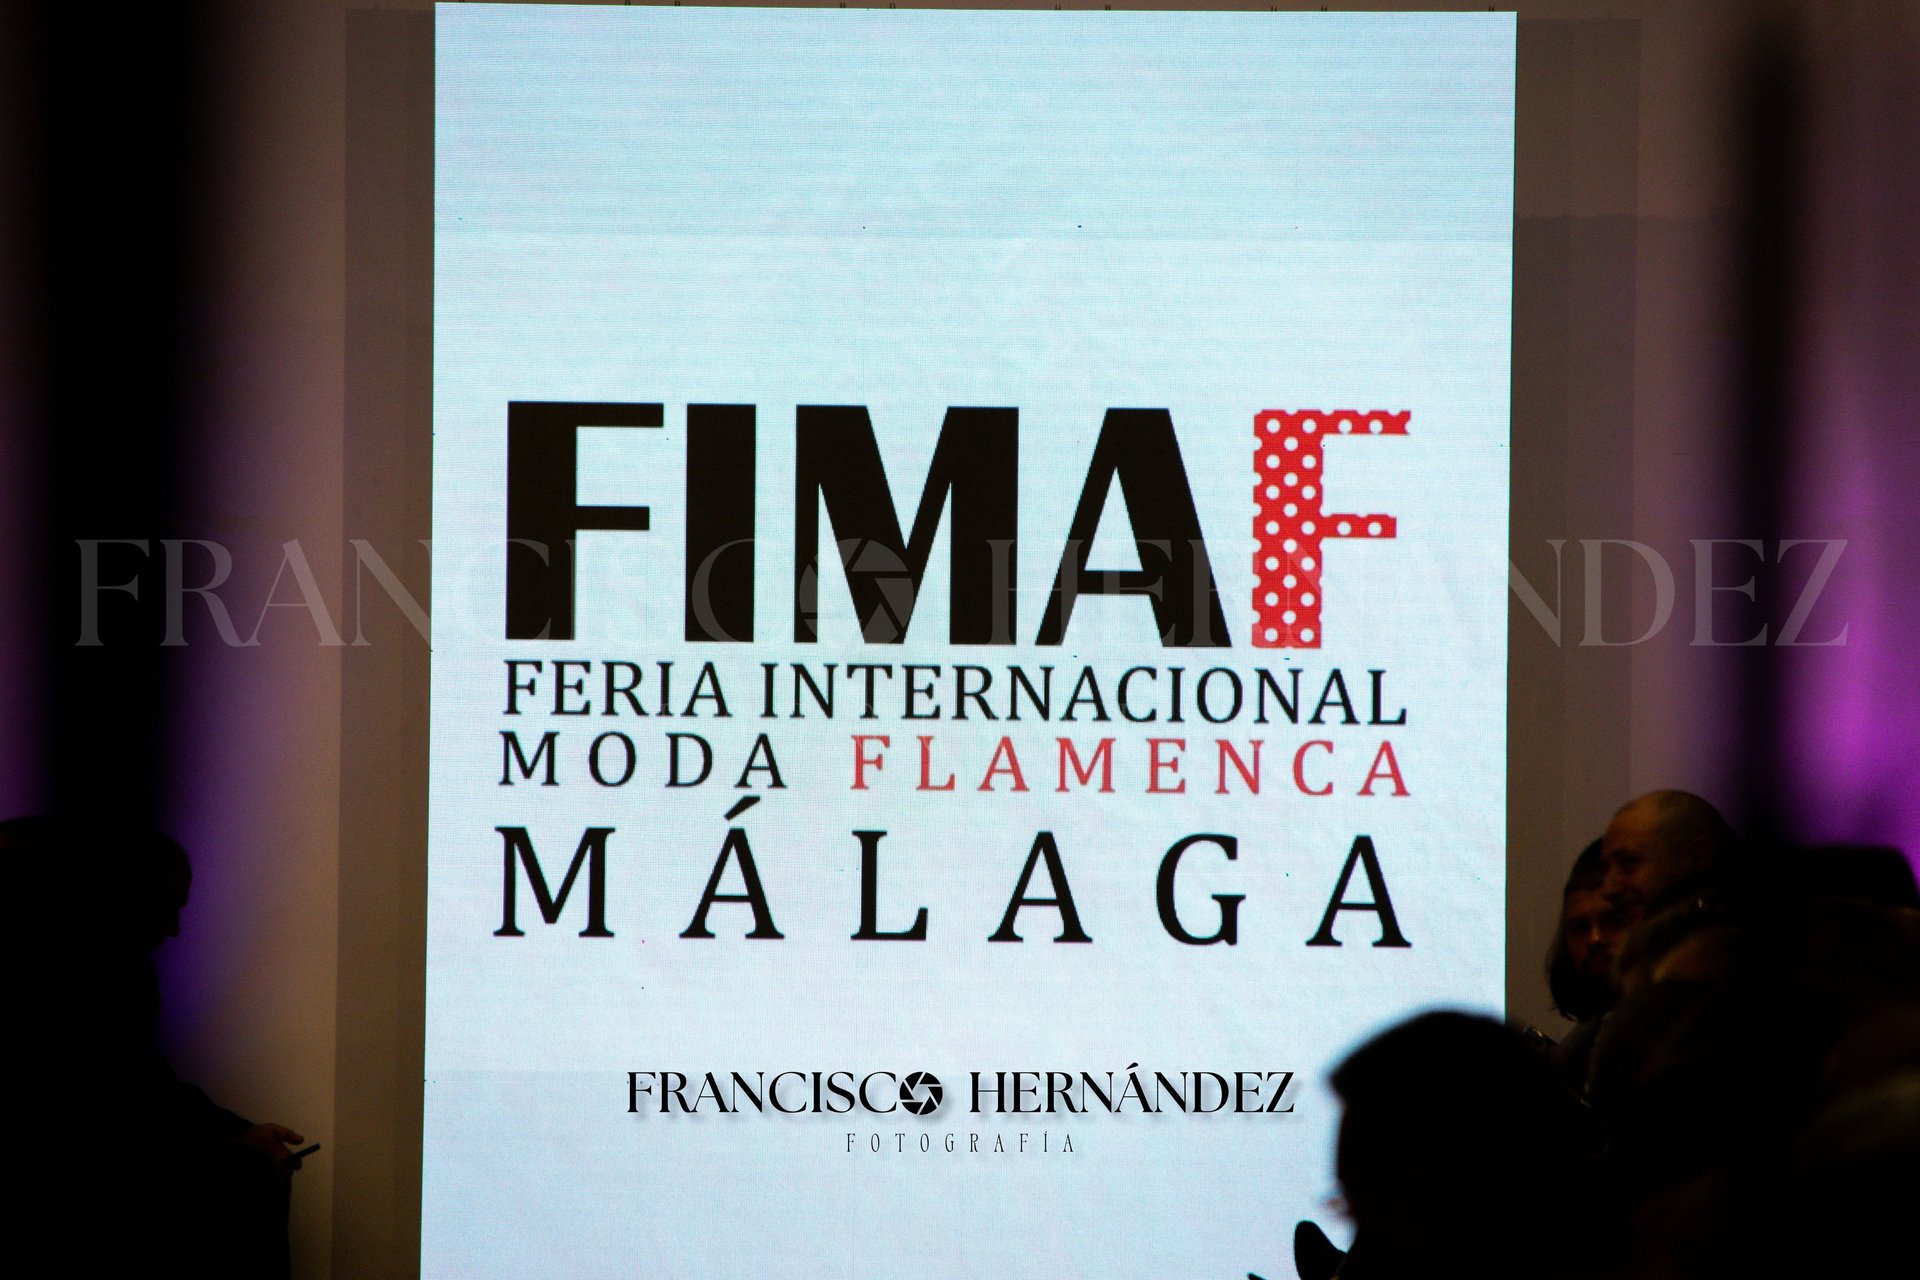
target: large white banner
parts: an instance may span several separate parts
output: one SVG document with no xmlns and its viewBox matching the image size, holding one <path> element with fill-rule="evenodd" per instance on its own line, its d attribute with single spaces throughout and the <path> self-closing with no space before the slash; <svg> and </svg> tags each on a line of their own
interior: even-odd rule
<svg viewBox="0 0 1920 1280">
<path fill-rule="evenodd" d="M 1287 1276 L 1293 1221 L 1333 1217 L 1331 1065 L 1368 1035 L 1422 1007 L 1498 1008 L 1502 986 L 1514 16 L 508 7 L 458 4 L 437 11 L 432 782 L 423 1270 L 430 1276 Z"/>
</svg>

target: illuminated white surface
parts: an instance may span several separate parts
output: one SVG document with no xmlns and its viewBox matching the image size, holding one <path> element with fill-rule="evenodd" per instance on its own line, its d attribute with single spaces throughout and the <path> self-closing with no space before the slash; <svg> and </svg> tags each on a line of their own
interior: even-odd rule
<svg viewBox="0 0 1920 1280">
<path fill-rule="evenodd" d="M 453 7 L 438 11 L 433 731 L 424 1270 L 430 1275 L 1284 1274 L 1293 1221 L 1326 1215 L 1334 1108 L 1318 1082 L 1361 1037 L 1421 1006 L 1497 1007 L 1502 982 L 1513 15 L 1093 14 Z M 903 646 L 862 646 L 836 565 L 824 568 L 820 643 L 790 640 L 794 405 L 865 404 L 907 521 L 949 405 L 1017 405 L 1021 418 L 1019 643 L 1006 649 L 946 645 L 944 531 Z M 1361 700 L 1368 669 L 1385 669 L 1406 728 L 1161 725 L 759 719 L 759 662 L 1054 664 L 1061 682 L 1089 664 L 1108 681 L 1132 665 L 1236 670 L 1341 667 Z M 1122 405 L 1170 410 L 1234 641 L 1230 649 L 1161 649 L 1141 600 L 1082 598 L 1064 646 L 1032 645 L 1102 414 Z M 1288 654 L 1250 647 L 1252 423 L 1261 408 L 1411 409 L 1409 436 L 1329 446 L 1329 506 L 1398 516 L 1395 541 L 1329 544 L 1325 648 Z M 582 535 L 577 641 L 506 642 L 502 629 L 506 403 L 513 400 L 661 401 L 663 429 L 583 434 L 579 501 L 650 506 L 653 531 Z M 757 643 L 691 646 L 681 639 L 681 450 L 688 402 L 758 405 Z M 1293 1116 L 974 1117 L 963 1113 L 970 1070 L 1147 1070 L 1294 1070 Z M 934 1070 L 947 1100 L 930 1118 L 626 1115 L 626 1071 Z M 720 665 L 732 719 L 503 718 L 506 657 L 673 661 L 681 699 L 703 660 Z M 581 902 L 548 928 L 521 887 L 522 939 L 500 939 L 501 825 L 526 825 L 556 881 L 585 825 L 611 826 L 607 939 L 580 939 Z M 680 940 L 716 858 L 746 748 L 766 731 L 788 784 L 742 816 L 783 941 L 743 940 L 745 907 L 716 906 L 711 941 Z M 1154 875 L 1169 844 L 1196 831 L 1237 835 L 1237 863 L 1197 849 L 1182 876 L 1182 909 L 1204 928 L 1211 892 L 1244 893 L 1238 946 L 1185 947 L 1166 936 L 1154 909 Z M 1037 830 L 1055 833 L 1091 945 L 1054 945 L 1054 912 L 1023 912 L 1024 944 L 989 944 Z M 1307 948 L 1354 836 L 1374 837 L 1410 949 L 1376 949 L 1372 915 L 1343 914 L 1340 948 Z M 930 911 L 927 943 L 858 943 L 858 829 L 882 829 L 881 927 Z M 562 730 L 562 787 L 500 786 L 500 729 Z M 1055 737 L 1116 737 L 1114 795 L 1056 794 Z M 1267 742 L 1263 794 L 1212 795 L 1214 738 Z M 1073 1134 L 1073 1155 L 945 1155 L 940 1137 L 1042 1131 Z M 585 777 L 584 741 L 610 727 L 631 733 L 643 754 L 633 783 L 607 790 Z M 661 787 L 662 733 L 701 732 L 719 757 L 707 787 Z M 1299 795 L 1288 769 L 1295 747 L 1316 736 L 1335 741 L 1332 798 Z M 1146 738 L 1186 737 L 1186 795 L 1146 794 Z M 983 795 L 975 788 L 1002 733 L 1015 740 L 1031 791 Z M 1390 735 L 1410 797 L 1353 796 L 1380 737 Z M 865 793 L 850 788 L 853 733 L 890 734 L 886 768 Z M 955 792 L 915 793 L 918 733 L 934 733 Z M 844 1136 L 925 1132 L 935 1153 L 847 1153 Z"/>
</svg>

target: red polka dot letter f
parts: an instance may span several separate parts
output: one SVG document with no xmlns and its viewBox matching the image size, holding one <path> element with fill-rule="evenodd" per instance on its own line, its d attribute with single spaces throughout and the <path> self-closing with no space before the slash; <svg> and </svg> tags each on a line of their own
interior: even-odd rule
<svg viewBox="0 0 1920 1280">
<path fill-rule="evenodd" d="M 1253 644 L 1258 648 L 1311 649 L 1322 645 L 1323 541 L 1329 538 L 1395 538 L 1398 524 L 1391 515 L 1330 513 L 1323 509 L 1325 483 L 1323 445 L 1329 435 L 1406 435 L 1410 412 L 1298 411 L 1267 410 L 1255 415 L 1255 575 Z"/>
</svg>

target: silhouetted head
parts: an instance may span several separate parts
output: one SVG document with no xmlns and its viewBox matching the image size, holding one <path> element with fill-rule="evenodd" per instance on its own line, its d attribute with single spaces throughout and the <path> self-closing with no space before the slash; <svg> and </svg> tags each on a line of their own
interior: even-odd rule
<svg viewBox="0 0 1920 1280">
<path fill-rule="evenodd" d="M 1580 1108 L 1562 1089 L 1549 1062 L 1519 1033 L 1491 1019 L 1442 1011 L 1416 1017 L 1367 1042 L 1334 1071 L 1331 1084 L 1345 1105 L 1337 1146 L 1337 1172 L 1355 1224 L 1354 1254 L 1379 1275 L 1536 1275 L 1542 1249 L 1591 1203 L 1582 1182 L 1586 1137 Z"/>
<path fill-rule="evenodd" d="M 1602 837 L 1603 895 L 1624 915 L 1623 925 L 1631 927 L 1653 910 L 1701 887 L 1725 870 L 1736 842 L 1724 818 L 1709 802 L 1688 792 L 1665 790 L 1648 793 L 1628 803 L 1616 813 Z"/>
<path fill-rule="evenodd" d="M 1556 1008 L 1570 1019 L 1585 1020 L 1605 1011 L 1614 999 L 1613 965 L 1623 933 L 1620 913 L 1601 892 L 1605 871 L 1601 856 L 1602 842 L 1596 839 L 1583 849 L 1571 869 L 1564 889 L 1560 920 L 1548 952 L 1547 978 Z"/>
<path fill-rule="evenodd" d="M 180 932 L 180 915 L 188 899 L 192 873 L 184 849 L 169 837 L 138 825 L 110 820 L 35 816 L 0 821 L 0 855 L 30 883 L 84 885 L 84 902 L 92 935 L 117 946 L 148 950 Z"/>
<path fill-rule="evenodd" d="M 1786 877 L 1791 891 L 1801 895 L 1853 900 L 1893 908 L 1920 909 L 1920 884 L 1916 884 L 1914 868 L 1902 851 L 1894 847 L 1856 844 L 1828 844 L 1794 851 L 1788 858 Z"/>
</svg>

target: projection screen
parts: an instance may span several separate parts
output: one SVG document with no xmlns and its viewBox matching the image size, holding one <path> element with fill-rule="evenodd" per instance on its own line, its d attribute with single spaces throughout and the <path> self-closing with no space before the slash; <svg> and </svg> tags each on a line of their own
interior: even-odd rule
<svg viewBox="0 0 1920 1280">
<path fill-rule="evenodd" d="M 429 1276 L 1288 1276 L 1292 1223 L 1315 1217 L 1338 1239 L 1328 1069 L 1369 1035 L 1421 1008 L 1499 1009 L 1502 994 L 1514 16 L 452 6 L 437 12 L 431 805 L 423 1271 Z"/>
</svg>

